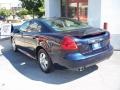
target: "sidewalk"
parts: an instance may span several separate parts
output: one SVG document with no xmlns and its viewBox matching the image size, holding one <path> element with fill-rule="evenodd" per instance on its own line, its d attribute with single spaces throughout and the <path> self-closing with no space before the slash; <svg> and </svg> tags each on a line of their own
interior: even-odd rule
<svg viewBox="0 0 120 90">
<path fill-rule="evenodd" d="M 111 43 L 114 48 L 115 51 L 119 51 L 120 49 L 120 34 L 112 34 L 111 37 Z"/>
</svg>

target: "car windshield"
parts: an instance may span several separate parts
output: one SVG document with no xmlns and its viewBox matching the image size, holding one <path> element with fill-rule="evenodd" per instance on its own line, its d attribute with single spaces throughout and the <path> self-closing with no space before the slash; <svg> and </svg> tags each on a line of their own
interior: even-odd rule
<svg viewBox="0 0 120 90">
<path fill-rule="evenodd" d="M 59 18 L 57 19 L 49 19 L 45 20 L 46 23 L 53 28 L 55 29 L 53 30 L 60 31 L 71 31 L 76 30 L 81 28 L 85 28 L 89 26 L 86 24 L 75 20 L 63 18 Z"/>
</svg>

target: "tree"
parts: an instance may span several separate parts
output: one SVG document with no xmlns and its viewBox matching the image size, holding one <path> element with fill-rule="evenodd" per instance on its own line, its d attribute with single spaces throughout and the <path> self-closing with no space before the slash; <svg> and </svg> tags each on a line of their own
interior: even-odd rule
<svg viewBox="0 0 120 90">
<path fill-rule="evenodd" d="M 44 0 L 19 0 L 22 2 L 22 6 L 27 9 L 29 13 L 33 14 L 33 19 L 35 14 L 36 15 L 39 17 L 40 17 L 44 15 Z"/>
<path fill-rule="evenodd" d="M 23 18 L 25 16 L 23 15 L 28 15 L 29 14 L 28 10 L 27 10 L 24 8 L 21 9 L 16 13 L 19 17 Z"/>
<path fill-rule="evenodd" d="M 12 11 L 10 10 L 4 9 L 0 9 L 0 15 L 6 17 L 10 16 L 12 13 Z"/>
</svg>

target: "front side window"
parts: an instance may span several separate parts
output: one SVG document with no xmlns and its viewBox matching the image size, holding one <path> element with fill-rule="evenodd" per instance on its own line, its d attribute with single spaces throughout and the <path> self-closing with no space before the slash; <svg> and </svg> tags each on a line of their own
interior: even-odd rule
<svg viewBox="0 0 120 90">
<path fill-rule="evenodd" d="M 26 32 L 30 24 L 30 22 L 28 21 L 24 23 L 23 23 L 20 28 L 20 32 Z"/>
</svg>

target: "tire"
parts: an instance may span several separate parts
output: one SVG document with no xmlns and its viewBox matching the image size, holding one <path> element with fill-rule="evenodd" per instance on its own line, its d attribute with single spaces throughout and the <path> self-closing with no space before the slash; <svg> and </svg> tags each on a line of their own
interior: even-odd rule
<svg viewBox="0 0 120 90">
<path fill-rule="evenodd" d="M 38 59 L 39 65 L 41 69 L 44 73 L 49 73 L 53 71 L 53 64 L 50 57 L 47 52 L 43 49 L 40 49 L 38 53 Z"/>
<path fill-rule="evenodd" d="M 12 48 L 15 53 L 17 51 L 17 47 L 15 43 L 14 39 L 12 39 Z"/>
</svg>

